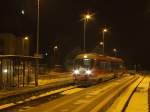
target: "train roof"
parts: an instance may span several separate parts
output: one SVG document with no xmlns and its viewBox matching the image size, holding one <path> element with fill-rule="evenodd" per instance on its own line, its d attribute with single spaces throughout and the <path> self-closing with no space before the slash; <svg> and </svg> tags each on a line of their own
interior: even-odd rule
<svg viewBox="0 0 150 112">
<path fill-rule="evenodd" d="M 122 62 L 124 61 L 120 58 L 115 57 L 105 56 L 100 54 L 94 53 L 82 53 L 84 54 L 80 54 L 75 57 L 75 59 L 92 59 L 104 61 L 115 62 L 119 62 L 117 63 Z"/>
</svg>

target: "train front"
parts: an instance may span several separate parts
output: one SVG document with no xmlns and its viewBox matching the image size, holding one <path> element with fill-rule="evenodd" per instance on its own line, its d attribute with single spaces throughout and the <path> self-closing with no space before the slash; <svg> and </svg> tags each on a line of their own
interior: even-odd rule
<svg viewBox="0 0 150 112">
<path fill-rule="evenodd" d="M 94 65 L 94 60 L 93 59 L 89 59 L 86 55 L 82 58 L 79 58 L 75 59 L 74 63 L 73 76 L 75 83 L 84 84 L 90 83 L 92 80 L 93 75 L 92 77 L 93 74 L 92 73 L 93 63 Z"/>
</svg>

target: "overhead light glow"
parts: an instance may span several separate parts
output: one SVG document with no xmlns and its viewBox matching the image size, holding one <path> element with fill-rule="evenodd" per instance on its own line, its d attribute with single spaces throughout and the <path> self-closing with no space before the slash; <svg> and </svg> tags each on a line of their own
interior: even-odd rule
<svg viewBox="0 0 150 112">
<path fill-rule="evenodd" d="M 84 55 L 84 58 L 87 58 L 87 55 Z"/>
<path fill-rule="evenodd" d="M 58 46 L 54 46 L 54 49 L 58 49 Z"/>
<path fill-rule="evenodd" d="M 48 56 L 48 53 L 45 53 L 45 56 Z"/>
<path fill-rule="evenodd" d="M 108 31 L 105 27 L 103 30 L 103 32 L 107 32 Z"/>
<path fill-rule="evenodd" d="M 21 14 L 24 15 L 25 13 L 24 9 L 23 11 L 22 9 Z"/>
<path fill-rule="evenodd" d="M 103 42 L 100 42 L 100 45 L 103 45 Z"/>
<path fill-rule="evenodd" d="M 8 71 L 9 70 L 5 69 L 4 68 L 3 73 L 7 73 Z"/>
<path fill-rule="evenodd" d="M 27 40 L 30 38 L 26 36 L 24 39 Z"/>
<path fill-rule="evenodd" d="M 115 52 L 117 52 L 117 49 L 115 48 L 112 50 Z"/>
</svg>

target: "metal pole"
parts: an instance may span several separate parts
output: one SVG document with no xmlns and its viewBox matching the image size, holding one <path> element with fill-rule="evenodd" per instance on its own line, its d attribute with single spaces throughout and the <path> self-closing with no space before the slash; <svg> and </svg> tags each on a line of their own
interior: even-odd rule
<svg viewBox="0 0 150 112">
<path fill-rule="evenodd" d="M 8 59 L 6 59 L 6 67 L 7 73 L 6 72 L 7 76 L 6 84 L 7 82 L 6 86 L 8 87 L 10 83 L 9 78 L 9 72 L 8 74 L 9 64 Z"/>
<path fill-rule="evenodd" d="M 40 15 L 39 9 L 40 11 L 40 0 L 38 0 L 38 5 L 37 9 L 38 7 L 37 18 L 37 44 L 36 53 L 38 56 L 39 52 L 39 15 L 40 17 L 39 13 Z"/>
<path fill-rule="evenodd" d="M 14 88 L 15 85 L 15 78 L 14 80 L 15 76 L 15 62 L 13 58 L 12 62 L 12 66 L 13 76 L 13 81 L 12 82 Z"/>
<path fill-rule="evenodd" d="M 25 84 L 25 60 L 23 60 L 23 88 Z"/>
<path fill-rule="evenodd" d="M 10 87 L 12 87 L 12 61 L 13 60 L 9 59 L 9 69 L 7 69 L 11 72 L 9 72 L 10 78 Z"/>
<path fill-rule="evenodd" d="M 3 87 L 3 77 L 2 74 L 3 76 L 2 69 L 2 59 L 0 59 L 0 89 L 4 88 Z"/>
<path fill-rule="evenodd" d="M 37 42 L 36 55 L 39 56 L 39 23 L 40 9 L 40 0 L 36 1 L 38 2 L 38 6 L 37 9 L 38 7 L 37 18 Z M 36 62 L 36 67 L 35 71 L 36 69 L 35 76 L 35 86 L 38 86 L 38 72 L 37 72 L 39 69 L 39 61 L 37 57 Z"/>
<path fill-rule="evenodd" d="M 105 41 L 104 37 L 105 39 L 104 35 L 105 37 L 105 32 L 103 30 L 102 34 L 103 42 L 103 55 L 105 55 L 105 42 L 103 41 Z M 106 67 L 105 66 L 106 63 L 104 63 L 104 71 Z"/>
<path fill-rule="evenodd" d="M 102 34 L 103 42 L 103 56 L 105 53 L 105 38 L 104 40 L 105 36 L 105 32 L 103 30 Z"/>
<path fill-rule="evenodd" d="M 56 66 L 56 55 L 55 46 L 54 49 L 54 69 Z"/>
<path fill-rule="evenodd" d="M 20 62 L 21 61 L 17 60 L 17 69 L 18 81 L 18 89 L 20 86 L 20 75 L 19 77 L 20 71 Z"/>
<path fill-rule="evenodd" d="M 27 84 L 29 85 L 30 80 L 29 77 L 30 79 L 29 73 L 30 75 L 30 68 L 29 64 L 30 64 L 28 60 L 27 63 L 27 68 L 28 66 L 27 70 L 28 68 L 27 77 Z"/>
<path fill-rule="evenodd" d="M 86 51 L 86 45 L 85 44 L 86 44 L 85 40 L 86 42 L 86 19 L 84 19 L 84 48 L 83 50 Z"/>
<path fill-rule="evenodd" d="M 56 45 L 54 48 L 54 66 L 55 68 L 58 63 L 58 47 Z"/>
<path fill-rule="evenodd" d="M 115 57 L 117 57 L 117 51 L 115 51 Z"/>
</svg>

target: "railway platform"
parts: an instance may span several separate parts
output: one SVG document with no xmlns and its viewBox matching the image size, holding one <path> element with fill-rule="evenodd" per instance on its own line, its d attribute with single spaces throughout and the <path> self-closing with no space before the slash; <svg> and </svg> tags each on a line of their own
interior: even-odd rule
<svg viewBox="0 0 150 112">
<path fill-rule="evenodd" d="M 125 112 L 149 112 L 150 108 L 149 107 L 149 103 L 150 103 L 148 99 L 149 99 L 149 95 L 150 95 L 149 91 L 150 81 L 150 76 L 146 76 L 143 80 L 138 86 L 130 100 Z"/>
<path fill-rule="evenodd" d="M 0 99 L 7 98 L 5 97 L 10 97 L 15 95 L 22 94 L 32 91 L 36 91 L 41 89 L 48 88 L 61 85 L 65 84 L 66 81 L 66 83 L 71 81 L 72 77 L 71 79 L 71 76 L 69 72 L 66 72 L 62 74 L 63 73 L 58 73 L 52 72 L 50 77 L 46 76 L 43 77 L 43 76 L 39 78 L 39 86 L 36 87 L 33 85 L 28 86 L 24 87 L 17 88 L 16 86 L 16 88 L 12 88 L 2 89 L 0 91 Z"/>
<path fill-rule="evenodd" d="M 107 112 L 149 112 L 150 108 L 149 106 L 150 100 L 149 102 L 150 94 L 149 90 L 150 84 L 149 86 L 150 82 L 150 76 L 140 76 L 140 78 L 130 86 L 119 96 L 108 110 Z"/>
</svg>

